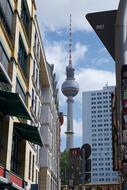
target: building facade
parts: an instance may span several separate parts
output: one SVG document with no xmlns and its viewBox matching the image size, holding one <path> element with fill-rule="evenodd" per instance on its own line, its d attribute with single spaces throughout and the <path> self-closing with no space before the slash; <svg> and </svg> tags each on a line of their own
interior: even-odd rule
<svg viewBox="0 0 127 190">
<path fill-rule="evenodd" d="M 46 86 L 43 90 L 44 95 L 43 98 L 43 104 L 42 108 L 43 112 L 42 116 L 43 124 L 41 130 L 42 133 L 44 138 L 44 147 L 41 148 L 40 153 L 40 178 L 39 182 L 40 186 L 40 189 L 47 190 L 55 190 L 60 189 L 60 162 L 60 125 L 59 121 L 58 102 L 58 91 L 56 77 L 54 72 L 53 71 L 54 66 L 49 64 L 48 65 L 48 70 L 51 83 L 51 88 Z"/>
<path fill-rule="evenodd" d="M 55 175 L 51 172 L 56 167 L 55 173 L 56 173 L 55 178 L 56 183 L 59 183 L 59 165 L 59 155 L 56 156 L 57 148 L 59 148 L 59 135 L 55 135 L 59 132 L 59 119 L 56 123 L 52 120 L 58 118 L 58 108 L 56 109 L 53 101 L 57 100 L 53 96 L 52 82 L 48 68 L 43 47 L 40 31 L 38 25 L 36 14 L 36 5 L 34 0 L 0 0 L 0 188 L 24 189 L 30 189 L 38 187 L 38 179 L 41 184 L 41 171 L 39 163 L 40 153 L 41 155 L 41 159 L 45 158 L 45 151 L 42 155 L 43 146 L 45 146 L 45 137 L 50 143 L 50 164 L 48 161 L 48 166 L 50 165 L 53 169 L 49 171 L 51 176 Z M 50 119 L 55 127 L 49 130 L 54 130 L 51 134 L 51 138 L 48 135 L 43 129 L 45 126 L 45 120 L 44 115 L 49 116 L 49 109 L 45 106 L 49 104 L 45 98 L 49 96 L 50 97 L 50 108 L 56 110 L 52 115 Z M 55 142 L 50 140 L 56 138 Z M 48 188 L 52 190 L 56 188 Z M 56 131 L 56 124 L 58 129 Z"/>
<path fill-rule="evenodd" d="M 113 171 L 112 158 L 112 122 L 111 101 L 111 95 L 115 88 L 112 86 L 105 86 L 102 90 L 83 92 L 82 99 L 83 97 L 83 104 L 82 102 L 83 110 L 83 144 L 86 143 L 90 144 L 91 148 L 92 148 L 91 159 L 91 183 L 97 184 L 109 183 L 109 184 L 118 182 L 118 177 L 117 173 Z"/>
</svg>

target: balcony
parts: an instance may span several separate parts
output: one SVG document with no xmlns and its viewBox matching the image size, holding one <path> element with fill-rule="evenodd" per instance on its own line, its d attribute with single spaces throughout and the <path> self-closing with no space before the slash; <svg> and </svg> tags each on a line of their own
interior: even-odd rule
<svg viewBox="0 0 127 190">
<path fill-rule="evenodd" d="M 6 170 L 3 166 L 0 165 L 0 190 L 1 188 L 14 189 L 18 189 L 22 190 L 26 187 L 27 183 L 21 178 L 15 174 Z"/>
<path fill-rule="evenodd" d="M 9 36 L 10 37 L 12 37 L 12 31 L 11 33 L 12 27 L 12 23 L 13 13 L 11 9 L 11 7 L 8 1 L 9 0 L 0 0 L 0 20 L 2 20 L 2 22 L 5 28 L 7 33 Z"/>
</svg>

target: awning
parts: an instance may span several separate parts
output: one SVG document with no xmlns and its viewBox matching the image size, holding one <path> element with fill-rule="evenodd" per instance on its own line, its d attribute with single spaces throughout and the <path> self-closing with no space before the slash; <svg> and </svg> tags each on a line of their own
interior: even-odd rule
<svg viewBox="0 0 127 190">
<path fill-rule="evenodd" d="M 4 112 L 3 113 L 3 114 L 13 116 L 20 117 L 22 118 L 31 120 L 31 117 L 27 109 L 25 104 L 24 103 L 22 99 L 18 93 L 16 93 L 5 91 L 0 90 L 0 111 Z"/>
<path fill-rule="evenodd" d="M 32 143 L 36 144 L 40 146 L 43 146 L 43 143 L 40 132 L 38 128 L 39 127 L 37 127 L 30 125 L 22 123 L 15 122 L 14 125 L 14 129 L 18 132 L 21 137 L 22 138 Z"/>
</svg>

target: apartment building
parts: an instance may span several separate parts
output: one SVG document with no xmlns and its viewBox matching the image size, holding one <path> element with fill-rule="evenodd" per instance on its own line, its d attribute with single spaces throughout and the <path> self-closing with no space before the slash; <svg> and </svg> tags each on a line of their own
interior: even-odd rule
<svg viewBox="0 0 127 190">
<path fill-rule="evenodd" d="M 91 184 L 114 184 L 118 182 L 118 177 L 117 172 L 113 172 L 112 157 L 112 122 L 111 101 L 111 94 L 114 90 L 114 86 L 107 86 L 107 85 L 101 90 L 83 92 L 82 96 L 83 100 L 82 104 L 83 108 L 83 144 L 86 143 L 90 144 L 91 148 L 92 148 L 91 159 L 92 163 L 91 164 Z"/>
<path fill-rule="evenodd" d="M 45 151 L 43 155 L 42 152 L 45 146 L 44 139 L 52 140 L 47 135 L 46 131 L 43 131 L 45 121 L 43 121 L 44 117 L 44 113 L 47 117 L 49 110 L 43 106 L 47 104 L 45 97 L 50 96 L 51 99 L 50 106 L 56 110 L 55 115 L 52 114 L 52 120 L 56 117 L 53 125 L 57 126 L 51 134 L 58 138 L 55 142 L 50 142 L 54 149 L 50 149 L 50 156 L 53 155 L 55 156 L 50 158 L 53 159 L 57 158 L 56 163 L 54 160 L 54 167 L 58 167 L 55 171 L 55 177 L 56 183 L 59 183 L 59 166 L 57 165 L 59 161 L 59 155 L 56 155 L 55 144 L 57 144 L 56 148 L 59 148 L 59 136 L 55 134 L 59 132 L 59 122 L 58 105 L 52 101 L 56 101 L 56 96 L 51 96 L 58 91 L 53 91 L 52 81 L 46 60 L 36 15 L 36 5 L 34 0 L 0 0 L 0 188 L 7 189 L 11 188 L 14 189 L 27 189 L 38 188 L 38 179 L 41 184 L 41 172 L 39 164 L 40 153 L 42 161 L 45 156 Z M 54 168 L 52 167 L 51 173 Z M 54 176 L 52 172 L 51 176 Z M 55 190 L 53 188 L 48 189 Z M 50 163 L 51 167 L 52 163 Z"/>
<path fill-rule="evenodd" d="M 43 102 L 42 109 L 44 113 L 43 113 L 42 117 L 43 123 L 43 127 L 41 128 L 42 132 L 43 135 L 44 133 L 44 145 L 41 149 L 40 160 L 40 181 L 40 189 L 47 190 L 53 189 L 54 190 L 60 189 L 60 177 L 59 175 L 60 169 L 59 167 L 60 163 L 59 159 L 60 155 L 60 132 L 58 112 L 58 92 L 56 79 L 55 75 L 53 71 L 53 65 L 48 64 L 48 68 L 49 74 L 51 80 L 51 84 L 52 88 L 45 87 L 44 91 L 45 95 L 43 97 Z"/>
</svg>

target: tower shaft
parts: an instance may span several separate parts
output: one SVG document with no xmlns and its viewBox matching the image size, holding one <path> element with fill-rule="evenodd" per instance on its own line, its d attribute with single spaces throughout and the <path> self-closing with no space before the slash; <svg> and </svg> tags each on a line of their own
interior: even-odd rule
<svg viewBox="0 0 127 190">
<path fill-rule="evenodd" d="M 66 149 L 69 150 L 69 149 L 74 147 L 73 136 L 73 103 L 74 101 L 72 97 L 68 97 L 67 100 L 67 129 L 66 136 L 67 134 L 66 139 Z"/>
</svg>

